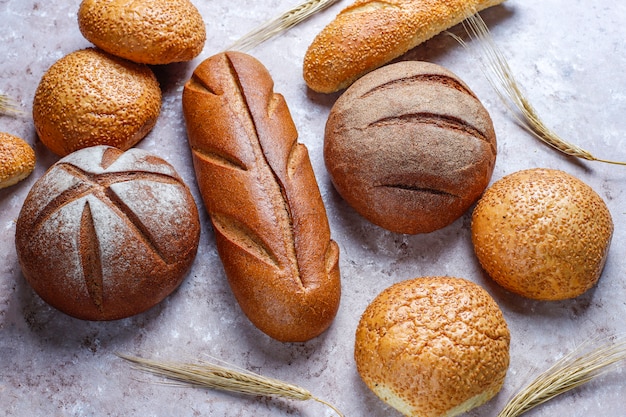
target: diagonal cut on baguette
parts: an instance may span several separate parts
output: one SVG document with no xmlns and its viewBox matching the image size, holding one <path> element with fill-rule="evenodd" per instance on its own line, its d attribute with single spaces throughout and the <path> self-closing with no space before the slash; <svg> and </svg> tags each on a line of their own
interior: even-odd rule
<svg viewBox="0 0 626 417">
<path fill-rule="evenodd" d="M 227 52 L 212 56 L 201 63 L 185 86 L 183 94 L 183 108 L 196 176 L 201 194 L 215 231 L 217 248 L 231 288 L 241 308 L 254 325 L 272 338 L 285 342 L 302 342 L 319 335 L 331 324 L 338 310 L 340 297 L 339 246 L 332 240 L 326 212 L 305 145 L 297 142 L 298 134 L 283 96 L 273 91 L 273 81 L 267 69 L 252 56 L 239 52 Z"/>
<path fill-rule="evenodd" d="M 342 10 L 315 38 L 307 50 L 304 58 L 303 69 L 304 80 L 311 90 L 323 93 L 332 93 L 347 87 L 358 78 L 400 56 L 411 49 L 464 20 L 467 16 L 503 2 L 505 0 L 388 0 L 384 1 L 356 0 L 353 4 Z"/>
</svg>

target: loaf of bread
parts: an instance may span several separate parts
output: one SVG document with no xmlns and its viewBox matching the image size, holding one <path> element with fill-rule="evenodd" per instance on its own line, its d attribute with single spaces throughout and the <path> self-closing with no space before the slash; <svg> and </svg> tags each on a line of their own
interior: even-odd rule
<svg viewBox="0 0 626 417">
<path fill-rule="evenodd" d="M 159 157 L 135 148 L 125 152 L 113 147 L 97 146 L 76 151 L 55 163 L 31 188 L 18 217 L 15 238 L 17 253 L 24 277 L 45 302 L 73 317 L 89 320 L 108 320 L 119 319 L 143 312 L 161 301 L 182 283 L 195 257 L 199 241 L 200 228 L 197 208 L 190 191 L 171 165 Z"/>
<path fill-rule="evenodd" d="M 305 341 L 322 333 L 332 322 L 338 309 L 340 297 L 339 247 L 331 238 L 326 212 L 305 145 L 297 142 L 297 131 L 284 98 L 273 91 L 273 81 L 267 69 L 255 58 L 239 52 L 226 52 L 210 57 L 199 65 L 185 86 L 183 94 L 183 109 L 198 184 L 216 236 L 217 248 L 232 290 L 242 309 L 254 325 L 273 338 L 285 342 Z"/>
<path fill-rule="evenodd" d="M 28 177 L 32 172 L 35 166 L 36 159 L 34 150 L 22 139 L 16 136 L 4 132 L 0 132 L 0 189 L 11 186 Z"/>
<path fill-rule="evenodd" d="M 503 2 L 504 0 L 391 0 L 383 2 L 372 0 L 356 0 L 353 4 L 340 12 L 315 38 L 306 52 L 303 65 L 304 80 L 311 89 L 318 92 L 329 93 L 344 89 L 361 76 L 403 54 L 414 47 L 464 20 L 468 15 Z"/>
<path fill-rule="evenodd" d="M 356 330 L 354 355 L 358 372 L 366 385 L 383 401 L 409 417 L 455 417 L 488 401 L 502 388 L 509 364 L 510 332 L 501 310 L 493 298 L 480 286 L 463 278 L 445 277 L 421 277 L 396 283 L 379 294 L 364 310 Z"/>
<path fill-rule="evenodd" d="M 340 195 L 358 212 L 373 223 L 394 232 L 407 234 L 428 233 L 447 226 L 463 215 L 480 196 L 489 183 L 496 162 L 496 137 L 490 115 L 476 96 L 462 80 L 450 71 L 436 64 L 414 61 L 404 61 L 382 67 L 366 75 L 350 86 L 333 105 L 326 124 L 324 148 L 324 158 L 332 181 Z"/>
</svg>

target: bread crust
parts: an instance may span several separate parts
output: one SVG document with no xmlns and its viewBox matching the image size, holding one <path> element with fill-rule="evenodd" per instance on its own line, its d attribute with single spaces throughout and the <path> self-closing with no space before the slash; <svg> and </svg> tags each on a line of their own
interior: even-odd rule
<svg viewBox="0 0 626 417">
<path fill-rule="evenodd" d="M 495 165 L 497 149 L 495 130 L 488 112 L 467 85 L 452 72 L 436 64 L 416 61 L 406 61 L 385 66 L 366 75 L 350 86 L 337 100 L 330 111 L 325 130 L 324 157 L 332 182 L 339 193 L 354 209 L 371 222 L 394 232 L 408 234 L 429 233 L 449 225 L 466 212 L 478 199 L 488 185 Z"/>
<path fill-rule="evenodd" d="M 358 0 L 341 11 L 314 39 L 306 51 L 303 64 L 303 74 L 305 82 L 312 90 L 323 93 L 331 93 L 345 88 L 365 74 L 400 56 L 414 47 L 464 20 L 466 16 L 503 2 L 504 0 Z"/>
<path fill-rule="evenodd" d="M 600 278 L 607 259 L 614 228 L 611 214 L 605 202 L 591 187 L 572 175 L 560 170 L 541 168 L 532 168 L 512 173 L 498 180 L 486 190 L 473 211 L 471 227 L 473 248 L 481 265 L 493 280 L 508 290 L 525 297 L 540 300 L 562 300 L 578 297 L 593 287 Z"/>
<path fill-rule="evenodd" d="M 82 0 L 78 12 L 78 25 L 83 36 L 100 48 L 114 55 L 139 63 L 157 65 L 188 61 L 199 55 L 204 46 L 206 38 L 206 29 L 201 15 L 195 6 L 188 0 L 153 0 L 149 1 L 137 0 Z"/>
<path fill-rule="evenodd" d="M 239 52 L 227 52 L 210 57 L 197 67 L 192 78 L 186 83 L 183 94 L 183 107 L 197 181 L 216 236 L 217 247 L 232 290 L 243 311 L 260 330 L 280 341 L 305 341 L 322 333 L 331 323 L 337 311 L 340 297 L 339 252 L 337 244 L 331 240 L 326 212 L 305 146 L 297 142 L 297 131 L 283 97 L 273 92 L 273 81 L 267 69 L 255 58 Z"/>
<path fill-rule="evenodd" d="M 58 161 L 34 184 L 25 200 L 17 220 L 15 240 L 18 257 L 25 278 L 44 301 L 67 314 L 84 320 L 115 320 L 138 314 L 157 304 L 178 287 L 185 277 L 195 257 L 199 241 L 200 229 L 198 211 L 190 191 L 171 165 L 162 159 L 139 149 L 134 148 L 126 152 L 107 146 L 96 146 L 77 151 Z"/>
<path fill-rule="evenodd" d="M 397 283 L 385 289 L 366 307 L 356 328 L 354 357 L 359 374 L 367 386 L 381 399 L 407 416 L 422 417 L 452 417 L 468 411 L 490 400 L 502 388 L 509 364 L 510 332 L 501 310 L 492 297 L 479 285 L 462 278 L 434 276 L 411 279 Z"/>
<path fill-rule="evenodd" d="M 35 167 L 36 159 L 34 150 L 22 139 L 16 136 L 4 132 L 0 132 L 0 189 L 9 187 L 21 181 L 30 175 Z"/>
<path fill-rule="evenodd" d="M 132 62 L 115 56 L 96 48 L 87 48 L 72 52 L 55 62 L 42 77 L 35 93 L 33 104 L 33 121 L 37 132 L 41 140 L 51 151 L 60 156 L 65 156 L 77 150 L 92 146 L 101 145 L 114 146 L 122 150 L 127 150 L 144 138 L 153 128 L 160 113 L 162 96 L 160 87 L 155 75 L 148 66 Z"/>
</svg>

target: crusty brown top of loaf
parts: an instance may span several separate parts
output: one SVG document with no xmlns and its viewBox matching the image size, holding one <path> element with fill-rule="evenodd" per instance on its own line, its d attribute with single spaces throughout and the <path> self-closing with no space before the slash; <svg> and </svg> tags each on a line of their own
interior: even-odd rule
<svg viewBox="0 0 626 417">
<path fill-rule="evenodd" d="M 16 247 L 25 278 L 42 298 L 55 307 L 75 317 L 93 320 L 106 320 L 124 317 L 143 311 L 160 301 L 180 283 L 195 257 L 200 231 L 197 209 L 189 190 L 171 165 L 160 158 L 139 149 L 132 149 L 125 153 L 113 147 L 97 146 L 72 153 L 55 164 L 35 184 L 26 198 L 16 225 Z"/>
<path fill-rule="evenodd" d="M 366 75 L 354 83 L 338 98 L 330 112 L 325 129 L 324 157 L 331 179 L 337 190 L 347 202 L 366 218 L 376 224 L 399 233 L 428 233 L 450 224 L 464 213 L 479 197 L 489 183 L 495 164 L 497 149 L 495 130 L 488 112 L 467 85 L 448 69 L 432 63 L 415 61 L 404 61 L 385 66 Z"/>
<path fill-rule="evenodd" d="M 236 52 L 228 52 L 211 57 L 198 66 L 183 92 L 183 106 L 198 184 L 215 230 L 218 248 L 232 289 L 244 312 L 257 327 L 276 339 L 286 341 L 303 341 L 318 335 L 330 325 L 338 308 L 340 291 L 337 244 L 332 240 L 324 206 L 305 145 L 297 143 L 297 131 L 283 97 L 273 91 L 273 80 L 265 67 L 251 56 Z"/>
<path fill-rule="evenodd" d="M 468 15 L 503 2 L 503 0 L 391 0 L 383 1 L 357 0 L 338 14 L 316 37 L 305 53 L 303 71 L 305 81 L 310 88 L 318 92 L 329 93 L 343 89 L 366 73 L 398 57 L 414 47 L 462 21 Z"/>
</svg>

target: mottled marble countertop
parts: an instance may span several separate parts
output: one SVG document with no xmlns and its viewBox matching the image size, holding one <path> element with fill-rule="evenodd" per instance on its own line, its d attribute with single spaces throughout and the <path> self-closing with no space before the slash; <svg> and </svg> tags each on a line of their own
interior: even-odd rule
<svg viewBox="0 0 626 417">
<path fill-rule="evenodd" d="M 320 95 L 308 90 L 301 76 L 302 60 L 311 39 L 350 1 L 343 1 L 251 51 L 272 73 L 276 91 L 284 94 L 303 143 L 307 144 L 327 209 L 333 237 L 340 245 L 343 295 L 340 310 L 330 330 L 308 343 L 282 344 L 260 333 L 243 316 L 228 287 L 205 212 L 199 251 L 192 270 L 179 289 L 158 306 L 138 316 L 113 322 L 88 322 L 70 318 L 42 302 L 21 276 L 14 245 L 15 223 L 23 201 L 32 185 L 57 158 L 43 146 L 35 134 L 31 114 L 33 94 L 45 70 L 63 55 L 90 45 L 80 34 L 76 19 L 79 1 L 0 0 L 0 52 L 0 91 L 16 99 L 25 114 L 17 117 L 0 116 L 0 129 L 22 137 L 35 148 L 38 164 L 30 178 L 0 193 L 0 416 L 331 416 L 331 412 L 318 403 L 241 396 L 162 384 L 163 380 L 135 371 L 114 354 L 118 352 L 165 360 L 199 361 L 214 358 L 299 385 L 334 404 L 349 417 L 400 415 L 379 401 L 361 382 L 353 361 L 354 331 L 362 310 L 380 291 L 398 281 L 419 276 L 444 275 L 464 277 L 484 286 L 501 306 L 512 335 L 510 368 L 502 392 L 491 402 L 467 414 L 471 416 L 495 416 L 507 399 L 532 377 L 579 344 L 594 337 L 626 333 L 626 167 L 570 159 L 545 146 L 519 127 L 492 89 L 472 55 L 448 35 L 439 35 L 401 58 L 430 61 L 451 69 L 472 88 L 492 115 L 498 139 L 498 157 L 492 181 L 518 170 L 534 167 L 560 168 L 582 179 L 604 198 L 613 216 L 615 231 L 606 267 L 598 285 L 577 299 L 559 302 L 540 302 L 523 299 L 499 288 L 480 270 L 470 245 L 469 212 L 450 226 L 430 234 L 411 236 L 390 233 L 364 221 L 338 196 L 330 183 L 322 158 L 323 130 L 327 115 L 338 95 Z M 511 0 L 482 13 L 519 82 L 545 121 L 560 135 L 601 157 L 626 161 L 626 2 L 603 0 Z M 202 208 L 192 168 L 181 110 L 181 89 L 198 62 L 218 52 L 260 23 L 297 4 L 295 0 L 253 2 L 194 0 L 206 23 L 208 37 L 203 53 L 192 62 L 154 68 L 163 89 L 163 108 L 155 129 L 137 145 L 170 161 L 189 185 Z M 570 417 L 624 415 L 626 364 L 599 379 L 527 414 L 531 416 L 565 415 Z M 463 36 L 461 26 L 451 30 Z"/>
</svg>

